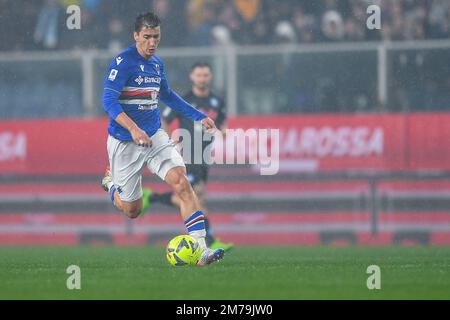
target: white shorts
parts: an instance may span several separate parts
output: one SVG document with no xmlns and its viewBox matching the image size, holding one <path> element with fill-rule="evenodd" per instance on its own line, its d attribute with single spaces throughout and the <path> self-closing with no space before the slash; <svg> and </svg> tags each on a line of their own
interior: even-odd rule
<svg viewBox="0 0 450 320">
<path fill-rule="evenodd" d="M 152 143 L 152 147 L 142 147 L 137 145 L 132 141 L 120 141 L 109 135 L 107 142 L 107 148 L 110 166 L 114 184 L 121 200 L 129 202 L 137 200 L 141 198 L 143 193 L 142 188 L 142 174 L 145 165 L 153 173 L 157 175 L 163 180 L 170 169 L 180 166 L 185 167 L 184 160 L 176 148 L 174 143 L 163 129 L 158 129 L 156 133 L 150 137 Z"/>
</svg>

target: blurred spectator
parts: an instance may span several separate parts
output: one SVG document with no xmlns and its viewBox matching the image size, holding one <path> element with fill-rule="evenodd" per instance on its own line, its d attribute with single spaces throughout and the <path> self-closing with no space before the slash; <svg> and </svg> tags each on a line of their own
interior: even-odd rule
<svg viewBox="0 0 450 320">
<path fill-rule="evenodd" d="M 201 11 L 202 16 L 198 23 L 194 26 L 189 39 L 188 44 L 192 46 L 210 46 L 212 43 L 212 31 L 215 25 L 214 18 L 214 12 L 212 8 L 208 6 L 204 6 Z"/>
<path fill-rule="evenodd" d="M 189 45 L 186 41 L 187 22 L 186 17 L 186 1 L 172 0 L 154 0 L 153 5 L 153 11 L 158 15 L 161 20 L 162 33 L 161 38 L 161 47 L 169 47 Z M 149 11 L 151 8 L 146 9 L 144 6 L 142 11 Z"/>
<path fill-rule="evenodd" d="M 232 43 L 231 36 L 228 29 L 224 26 L 222 25 L 218 25 L 213 28 L 211 32 L 212 36 L 213 44 L 219 46 L 226 46 Z"/>
<path fill-rule="evenodd" d="M 205 4 L 206 0 L 190 0 L 187 7 L 188 24 L 190 29 L 191 30 L 195 28 L 202 22 L 203 18 L 203 11 Z"/>
<path fill-rule="evenodd" d="M 298 37 L 298 42 L 303 43 L 308 43 L 316 41 L 316 36 L 317 22 L 313 14 L 307 14 L 302 6 L 299 6 L 294 9 L 292 20 Z"/>
<path fill-rule="evenodd" d="M 36 48 L 33 40 L 33 36 L 41 6 L 41 2 L 37 1 L 30 2 L 27 6 L 13 4 L 13 0 L 0 0 L 0 31 L 0 50 L 30 50 Z M 7 32 L 13 30 L 15 32 Z"/>
<path fill-rule="evenodd" d="M 365 38 L 365 30 L 363 26 L 354 19 L 348 19 L 345 24 L 345 35 L 347 40 L 352 41 L 363 41 Z"/>
<path fill-rule="evenodd" d="M 263 19 L 261 18 L 262 19 L 258 19 L 253 23 L 251 31 L 253 35 L 253 44 L 263 44 L 267 43 L 271 40 L 270 37 L 269 28 Z"/>
<path fill-rule="evenodd" d="M 95 14 L 99 14 L 99 10 L 101 6 L 102 0 L 83 0 L 81 1 L 83 8 L 86 8 L 90 13 Z"/>
<path fill-rule="evenodd" d="M 60 26 L 59 20 L 61 12 L 61 8 L 59 4 L 58 0 L 45 0 L 44 4 L 41 9 L 39 13 L 37 23 L 34 34 L 34 40 L 37 45 L 45 49 L 49 49 L 56 48 L 58 41 L 58 31 Z"/>
<path fill-rule="evenodd" d="M 117 17 L 110 19 L 108 26 L 108 31 L 110 38 L 109 43 L 108 41 L 107 49 L 108 49 L 113 52 L 118 52 L 122 50 L 127 46 L 129 45 L 129 43 L 125 43 L 123 40 L 126 35 L 124 27 L 122 21 Z M 130 43 L 131 41 L 131 36 L 130 38 Z"/>
<path fill-rule="evenodd" d="M 450 1 L 446 0 L 434 0 L 431 5 L 428 16 L 429 26 L 429 34 L 431 38 L 447 38 L 450 36 L 449 29 L 450 7 Z"/>
<path fill-rule="evenodd" d="M 216 8 L 216 14 L 218 14 L 218 23 L 223 25 L 223 26 L 227 27 L 233 38 L 239 41 L 246 38 L 246 30 L 241 29 L 241 23 L 238 15 L 232 2 L 228 2 L 219 8 Z"/>
<path fill-rule="evenodd" d="M 234 0 L 234 4 L 238 14 L 240 15 L 245 22 L 250 23 L 254 21 L 261 7 L 261 0 Z"/>
<path fill-rule="evenodd" d="M 344 39 L 345 31 L 342 17 L 341 17 L 340 13 L 334 10 L 330 10 L 325 13 L 322 19 L 322 31 L 325 39 L 329 41 L 338 41 Z"/>
<path fill-rule="evenodd" d="M 275 38 L 277 43 L 292 43 L 296 42 L 296 35 L 293 27 L 290 22 L 286 21 L 280 21 L 277 25 L 275 29 Z"/>
</svg>

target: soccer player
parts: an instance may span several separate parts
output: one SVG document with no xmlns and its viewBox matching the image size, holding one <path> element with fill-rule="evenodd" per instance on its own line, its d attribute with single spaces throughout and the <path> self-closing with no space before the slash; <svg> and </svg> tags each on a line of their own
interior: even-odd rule
<svg viewBox="0 0 450 320">
<path fill-rule="evenodd" d="M 224 133 L 226 127 L 225 123 L 226 117 L 224 101 L 210 90 L 210 85 L 213 77 L 210 65 L 204 62 L 198 62 L 192 66 L 190 74 L 190 79 L 192 83 L 192 88 L 183 98 L 200 110 L 209 115 L 214 121 L 216 126 Z M 205 199 L 205 187 L 208 177 L 209 166 L 203 161 L 200 163 L 193 163 L 191 158 L 191 164 L 186 164 L 187 172 L 187 176 L 199 200 L 200 206 L 203 212 L 206 212 Z M 163 127 L 168 132 L 170 131 L 169 126 L 174 119 L 178 119 L 180 128 L 188 131 L 191 137 L 194 137 L 194 132 L 197 128 L 202 129 L 186 118 L 181 113 L 174 109 L 166 108 L 163 113 Z M 147 208 L 152 202 L 159 202 L 167 205 L 179 207 L 181 203 L 179 198 L 176 193 L 172 192 L 162 193 L 156 193 L 149 189 L 144 189 L 144 196 L 148 196 L 147 200 L 144 198 L 144 204 Z M 206 243 L 211 248 L 222 248 L 227 251 L 233 247 L 233 243 L 224 243 L 214 237 L 208 220 L 205 216 L 206 236 Z M 203 139 L 201 154 L 203 155 L 206 147 L 212 142 L 212 139 Z M 193 143 L 198 143 L 191 138 L 191 150 L 190 154 L 193 155 L 195 148 Z"/>
<path fill-rule="evenodd" d="M 109 164 L 101 185 L 110 195 L 112 203 L 130 218 L 137 218 L 142 210 L 142 172 L 145 166 L 168 184 L 180 200 L 180 211 L 189 235 L 195 238 L 203 250 L 198 265 L 206 265 L 221 259 L 225 253 L 222 248 L 214 250 L 207 247 L 205 239 L 206 234 L 204 220 L 205 216 L 200 207 L 198 199 L 186 175 L 186 170 L 183 159 L 172 141 L 161 127 L 160 114 L 158 105 L 159 99 L 191 121 L 199 121 L 205 129 L 213 132 L 216 128 L 213 120 L 195 108 L 171 90 L 165 75 L 163 60 L 154 54 L 161 40 L 160 20 L 155 14 L 148 12 L 137 17 L 133 34 L 135 43 L 112 60 L 104 85 L 103 105 L 110 118 L 108 131 L 107 148 L 109 159 Z"/>
</svg>

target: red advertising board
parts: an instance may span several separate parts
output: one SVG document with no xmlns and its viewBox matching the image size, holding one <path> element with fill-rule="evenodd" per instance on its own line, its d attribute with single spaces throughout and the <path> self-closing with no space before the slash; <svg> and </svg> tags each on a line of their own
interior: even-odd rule
<svg viewBox="0 0 450 320">
<path fill-rule="evenodd" d="M 407 166 L 412 169 L 419 170 L 446 170 L 450 169 L 450 114 L 429 114 L 421 113 L 419 114 L 412 114 L 408 116 L 408 127 L 406 135 L 407 139 L 407 147 L 406 151 L 408 155 L 409 162 Z"/>
<path fill-rule="evenodd" d="M 231 119 L 229 126 L 235 128 L 242 128 L 246 129 L 255 127 L 279 129 L 280 155 L 280 169 L 306 171 L 343 170 L 404 170 L 406 161 L 405 143 L 406 117 L 399 115 L 321 115 L 295 116 L 287 116 L 243 117 Z"/>
<path fill-rule="evenodd" d="M 420 114 L 404 115 L 398 114 L 352 115 L 332 115 L 246 116 L 231 118 L 228 123 L 228 128 L 257 129 L 271 128 L 279 130 L 279 144 L 280 170 L 311 171 L 372 170 L 379 171 L 418 170 L 426 169 L 441 170 L 450 169 L 450 114 Z M 0 174 L 5 175 L 15 174 L 56 175 L 98 174 L 103 171 L 107 162 L 106 143 L 108 123 L 106 119 L 98 119 L 86 120 L 52 120 L 0 121 Z"/>
<path fill-rule="evenodd" d="M 18 121 L 0 121 L 0 137 L 8 137 L 0 140 L 0 174 L 9 174 L 56 175 L 62 174 L 73 175 L 103 172 L 108 160 L 106 150 L 107 120 L 52 120 Z"/>
</svg>

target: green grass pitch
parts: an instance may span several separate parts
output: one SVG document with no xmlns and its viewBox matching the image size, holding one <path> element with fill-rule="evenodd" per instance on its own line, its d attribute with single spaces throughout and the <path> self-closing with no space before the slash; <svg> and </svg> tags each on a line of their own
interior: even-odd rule
<svg viewBox="0 0 450 320">
<path fill-rule="evenodd" d="M 237 247 L 227 254 L 223 260 L 216 264 L 201 268 L 195 267 L 170 267 L 165 258 L 164 248 L 155 246 L 139 247 L 0 247 L 0 299 L 192 299 L 450 299 L 450 247 Z M 67 290 L 66 281 L 70 275 L 66 273 L 67 266 L 77 264 L 81 270 L 81 290 Z M 369 276 L 366 272 L 367 267 L 374 264 L 381 268 L 381 290 L 369 290 L 365 284 Z"/>
</svg>

